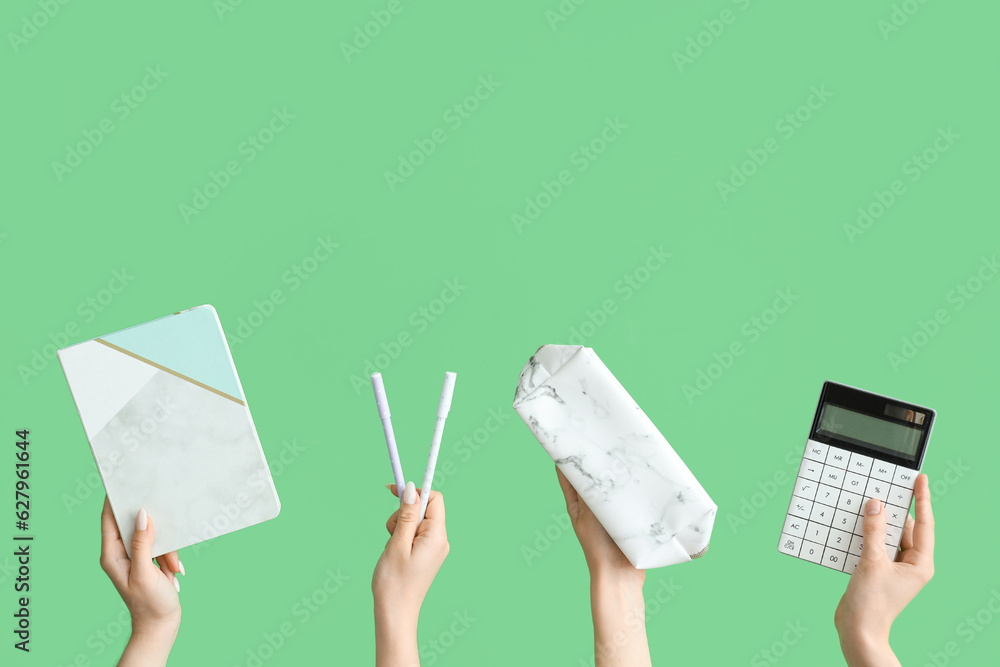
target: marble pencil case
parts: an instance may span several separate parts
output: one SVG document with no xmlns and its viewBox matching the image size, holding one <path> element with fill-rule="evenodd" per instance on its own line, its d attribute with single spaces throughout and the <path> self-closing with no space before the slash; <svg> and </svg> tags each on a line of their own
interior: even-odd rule
<svg viewBox="0 0 1000 667">
<path fill-rule="evenodd" d="M 211 305 L 197 307 L 61 349 L 57 352 L 128 554 L 137 511 L 143 507 L 155 524 L 153 555 L 160 555 L 276 517 L 281 507 L 216 311 Z"/>
<path fill-rule="evenodd" d="M 531 358 L 520 375 L 513 407 L 635 568 L 647 569 L 685 562 L 703 555 L 708 547 L 717 506 L 656 427 L 591 348 L 580 346 L 543 345 Z"/>
</svg>

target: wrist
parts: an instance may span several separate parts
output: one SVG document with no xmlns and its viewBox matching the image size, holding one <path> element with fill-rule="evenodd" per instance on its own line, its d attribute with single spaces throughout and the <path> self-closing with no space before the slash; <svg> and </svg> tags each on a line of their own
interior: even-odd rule
<svg viewBox="0 0 1000 667">
<path fill-rule="evenodd" d="M 615 569 L 613 570 L 597 570 L 591 572 L 591 599 L 593 611 L 599 616 L 628 614 L 632 618 L 639 618 L 644 619 L 645 608 L 642 589 L 645 572 L 632 569 L 632 572 Z"/>
<path fill-rule="evenodd" d="M 180 611 L 178 613 L 167 618 L 160 618 L 152 620 L 136 619 L 133 615 L 132 620 L 132 636 L 141 638 L 151 642 L 168 642 L 172 644 L 176 637 L 179 629 L 180 621 Z"/>
<path fill-rule="evenodd" d="M 374 612 L 376 629 L 377 633 L 384 636 L 415 636 L 419 616 L 420 604 L 414 606 L 406 602 L 398 602 L 394 604 L 384 601 L 376 600 Z"/>
<path fill-rule="evenodd" d="M 376 667 L 397 667 L 403 665 L 410 667 L 419 667 L 419 652 L 417 644 L 417 624 L 419 613 L 419 604 L 414 606 L 401 600 L 393 604 L 376 601 L 375 615 Z"/>
<path fill-rule="evenodd" d="M 854 625 L 838 629 L 841 647 L 848 664 L 852 667 L 879 667 L 899 664 L 889 644 L 889 627 L 862 627 Z"/>
<path fill-rule="evenodd" d="M 594 565 L 589 568 L 592 591 L 617 591 L 637 593 L 641 594 L 645 577 L 645 571 L 636 569 L 630 566 L 626 568 L 606 565 Z"/>
<path fill-rule="evenodd" d="M 635 667 L 649 667 L 650 662 L 645 620 L 645 604 L 642 590 L 645 572 L 634 568 L 613 568 L 608 570 L 595 569 L 591 573 L 591 608 L 594 632 L 595 664 L 599 666 L 608 665 L 629 665 Z"/>
<path fill-rule="evenodd" d="M 154 665 L 165 665 L 168 657 L 176 638 L 179 629 L 180 613 L 175 618 L 144 621 L 133 618 L 132 629 L 121 664 L 131 665 L 133 660 L 138 660 L 135 664 Z"/>
</svg>

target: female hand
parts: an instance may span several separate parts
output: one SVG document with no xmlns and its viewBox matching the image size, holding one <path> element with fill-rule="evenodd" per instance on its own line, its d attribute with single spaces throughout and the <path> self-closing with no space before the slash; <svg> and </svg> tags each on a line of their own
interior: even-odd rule
<svg viewBox="0 0 1000 667">
<path fill-rule="evenodd" d="M 867 502 L 863 525 L 863 546 L 861 558 L 850 579 L 847 589 L 836 610 L 835 621 L 845 658 L 851 667 L 871 665 L 900 665 L 888 644 L 890 626 L 897 616 L 933 576 L 934 524 L 927 476 L 921 473 L 915 481 L 914 490 L 916 518 L 908 517 L 901 538 L 901 549 L 895 561 L 890 560 L 884 547 L 886 519 L 885 504 L 875 498 Z"/>
<path fill-rule="evenodd" d="M 411 481 L 405 486 L 399 509 L 390 516 L 386 524 L 390 537 L 373 573 L 372 587 L 375 605 L 376 643 L 376 663 L 379 667 L 419 665 L 416 633 L 420 607 L 434 579 L 450 550 L 445 523 L 445 508 L 442 494 L 432 490 L 423 521 L 417 527 L 420 511 L 420 495 Z M 395 485 L 386 485 L 394 495 L 399 495 Z"/>
<path fill-rule="evenodd" d="M 646 571 L 634 568 L 561 471 L 556 467 L 557 475 L 566 501 L 567 511 L 586 558 L 591 578 L 591 605 L 594 629 L 595 667 L 610 667 L 615 666 L 642 667 L 651 665 L 645 622 L 645 607 L 642 589 Z"/>
<path fill-rule="evenodd" d="M 641 588 L 645 575 L 645 571 L 634 568 L 562 472 L 556 467 L 557 475 L 565 498 L 567 510 L 576 534 L 581 545 L 592 576 L 608 574 L 621 575 L 635 579 Z"/>
<path fill-rule="evenodd" d="M 175 573 L 184 572 L 176 551 L 156 558 L 157 568 L 151 556 L 154 534 L 153 520 L 142 509 L 138 512 L 131 544 L 132 558 L 128 556 L 108 501 L 106 497 L 102 514 L 102 541 L 101 566 L 112 582 L 130 611 L 132 619 L 132 634 L 119 665 L 164 665 L 179 628 L 181 609 L 178 596 L 179 588 Z"/>
</svg>

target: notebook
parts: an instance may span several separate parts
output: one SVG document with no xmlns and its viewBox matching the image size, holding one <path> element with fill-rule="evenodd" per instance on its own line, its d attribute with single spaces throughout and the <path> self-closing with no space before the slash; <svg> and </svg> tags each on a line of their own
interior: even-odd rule
<svg viewBox="0 0 1000 667">
<path fill-rule="evenodd" d="M 280 512 L 280 503 L 217 313 L 211 305 L 203 305 L 58 350 L 59 358 L 128 554 L 137 511 L 144 507 L 156 526 L 153 555 L 160 555 L 274 518 Z"/>
</svg>

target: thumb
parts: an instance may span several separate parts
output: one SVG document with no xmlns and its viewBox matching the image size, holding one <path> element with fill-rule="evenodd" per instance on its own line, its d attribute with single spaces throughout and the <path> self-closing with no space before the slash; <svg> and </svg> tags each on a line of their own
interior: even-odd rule
<svg viewBox="0 0 1000 667">
<path fill-rule="evenodd" d="M 861 559 L 874 562 L 883 561 L 888 558 L 885 548 L 885 529 L 886 525 L 884 505 L 879 499 L 874 498 L 867 500 L 863 522 L 863 545 Z"/>
<path fill-rule="evenodd" d="M 144 568 L 146 564 L 150 563 L 152 557 L 153 533 L 152 526 L 145 510 L 140 508 L 136 516 L 135 530 L 132 537 L 131 544 L 131 560 L 134 567 Z"/>
<path fill-rule="evenodd" d="M 401 502 L 394 531 L 389 541 L 389 546 L 395 546 L 395 548 L 403 548 L 407 551 L 411 550 L 419 519 L 420 509 L 420 501 L 414 484 L 411 480 L 406 486 L 401 496 Z"/>
</svg>

